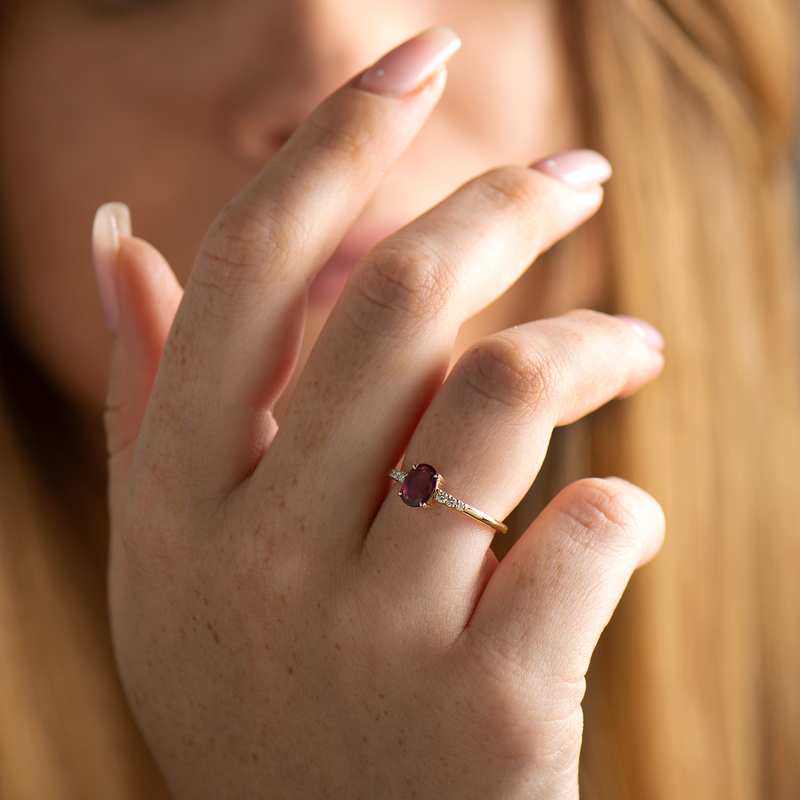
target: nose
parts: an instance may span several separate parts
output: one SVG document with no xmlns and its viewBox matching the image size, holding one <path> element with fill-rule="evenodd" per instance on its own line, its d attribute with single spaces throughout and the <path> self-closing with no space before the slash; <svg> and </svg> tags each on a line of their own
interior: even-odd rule
<svg viewBox="0 0 800 800">
<path fill-rule="evenodd" d="M 249 23 L 260 27 L 245 33 L 249 51 L 229 91 L 225 113 L 229 139 L 237 158 L 256 170 L 272 157 L 315 106 L 340 85 L 378 58 L 386 48 L 417 32 L 413 15 L 403 11 L 403 0 L 385 0 L 382 4 L 369 0 L 279 0 L 270 3 L 254 0 Z M 405 0 L 406 8 L 414 3 Z"/>
</svg>

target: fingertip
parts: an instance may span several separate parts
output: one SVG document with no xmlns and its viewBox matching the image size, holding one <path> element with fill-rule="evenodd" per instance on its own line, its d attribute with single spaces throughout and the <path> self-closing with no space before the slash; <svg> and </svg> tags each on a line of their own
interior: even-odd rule
<svg viewBox="0 0 800 800">
<path fill-rule="evenodd" d="M 640 558 L 637 564 L 637 568 L 642 566 L 654 558 L 660 550 L 664 542 L 666 527 L 666 522 L 663 509 L 658 501 L 650 494 L 638 486 L 624 479 L 614 476 L 605 478 L 605 480 L 616 485 L 636 507 L 636 516 L 640 523 L 640 527 L 646 533 Z"/>
<path fill-rule="evenodd" d="M 618 314 L 616 318 L 627 323 L 648 346 L 659 352 L 663 350 L 665 343 L 663 335 L 651 324 L 639 318 L 625 315 Z"/>
<path fill-rule="evenodd" d="M 531 165 L 531 168 L 539 171 L 575 189 L 591 189 L 608 181 L 612 175 L 612 168 L 608 160 L 596 151 L 584 149 L 578 149 L 552 155 Z"/>
<path fill-rule="evenodd" d="M 629 347 L 633 341 L 634 352 L 636 356 L 636 368 L 617 397 L 623 399 L 633 395 L 645 385 L 659 376 L 665 367 L 665 358 L 662 350 L 664 346 L 664 338 L 655 327 L 638 318 L 625 315 L 613 315 L 610 319 L 623 324 L 618 327 Z"/>
<path fill-rule="evenodd" d="M 635 394 L 646 385 L 656 379 L 661 373 L 665 366 L 665 360 L 663 355 L 659 351 L 650 350 L 647 355 L 644 366 L 640 368 L 623 389 L 619 393 L 616 397 L 619 399 L 625 399 Z"/>
<path fill-rule="evenodd" d="M 455 32 L 443 26 L 436 26 L 426 30 L 392 50 L 361 75 L 356 84 L 356 88 L 370 93 L 388 97 L 404 97 L 412 94 L 426 83 L 431 77 L 444 70 L 444 66 L 461 46 L 461 41 Z"/>
<path fill-rule="evenodd" d="M 543 252 L 594 216 L 600 208 L 604 199 L 604 190 L 602 186 L 596 185 L 577 190 L 573 187 L 563 182 L 555 180 L 540 171 L 525 167 L 523 172 L 534 179 L 533 190 L 540 201 L 542 213 L 538 226 L 541 233 L 539 253 Z"/>
<path fill-rule="evenodd" d="M 124 336 L 137 340 L 150 351 L 161 352 L 182 296 L 182 289 L 170 266 L 158 249 L 144 239 L 131 236 L 121 236 L 119 241 L 118 266 L 119 326 Z"/>
</svg>

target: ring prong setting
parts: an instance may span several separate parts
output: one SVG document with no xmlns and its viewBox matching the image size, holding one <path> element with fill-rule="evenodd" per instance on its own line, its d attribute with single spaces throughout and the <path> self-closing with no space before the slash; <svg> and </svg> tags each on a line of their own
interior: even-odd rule
<svg viewBox="0 0 800 800">
<path fill-rule="evenodd" d="M 405 504 L 414 508 L 430 508 L 437 502 L 462 513 L 500 533 L 506 533 L 508 529 L 504 523 L 466 503 L 460 499 L 442 490 L 443 476 L 429 464 L 415 464 L 407 474 L 396 468 L 389 471 L 389 478 L 402 484 L 397 494 Z"/>
</svg>

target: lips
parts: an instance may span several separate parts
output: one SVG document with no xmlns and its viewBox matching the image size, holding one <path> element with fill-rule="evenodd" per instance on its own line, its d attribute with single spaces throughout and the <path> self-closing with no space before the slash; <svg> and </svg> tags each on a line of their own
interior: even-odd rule
<svg viewBox="0 0 800 800">
<path fill-rule="evenodd" d="M 309 300 L 313 303 L 323 305 L 332 305 L 340 296 L 349 277 L 355 266 L 372 247 L 395 231 L 400 225 L 384 225 L 360 231 L 351 229 L 315 278 L 309 290 Z"/>
</svg>

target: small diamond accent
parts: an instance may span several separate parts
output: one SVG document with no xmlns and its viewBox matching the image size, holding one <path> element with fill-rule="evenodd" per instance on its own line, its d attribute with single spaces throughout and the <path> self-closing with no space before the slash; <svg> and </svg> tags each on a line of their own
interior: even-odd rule
<svg viewBox="0 0 800 800">
<path fill-rule="evenodd" d="M 390 476 L 393 480 L 398 481 L 404 481 L 406 477 L 406 473 L 395 469 L 390 470 Z"/>
<path fill-rule="evenodd" d="M 465 510 L 465 504 L 453 496 L 441 490 L 438 489 L 433 499 L 451 508 L 461 511 Z"/>
</svg>

